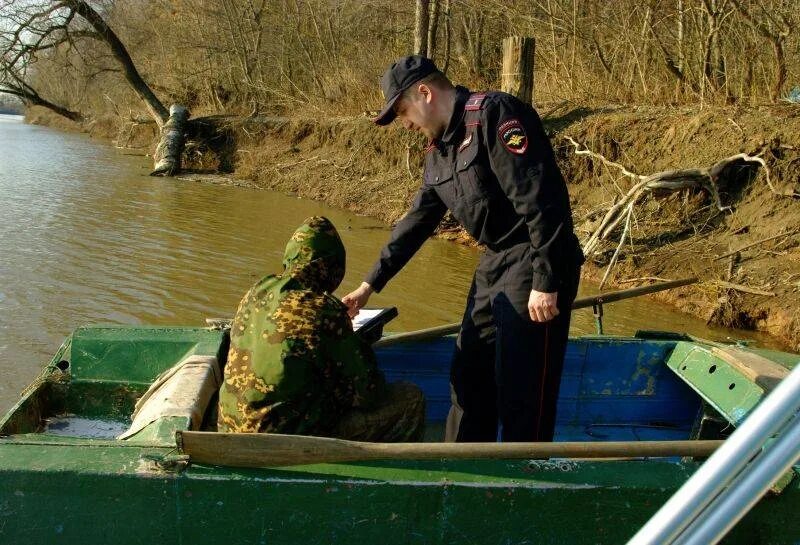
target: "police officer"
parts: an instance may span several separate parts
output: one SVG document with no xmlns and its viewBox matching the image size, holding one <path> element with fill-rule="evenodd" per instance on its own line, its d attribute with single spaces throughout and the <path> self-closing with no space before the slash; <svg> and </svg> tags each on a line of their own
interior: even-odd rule
<svg viewBox="0 0 800 545">
<path fill-rule="evenodd" d="M 386 104 L 374 122 L 385 126 L 397 117 L 406 129 L 423 133 L 429 140 L 425 158 L 424 179 L 407 214 L 395 227 L 376 264 L 361 286 L 343 298 L 352 315 L 365 305 L 372 292 L 381 290 L 432 234 L 448 209 L 470 234 L 485 247 L 471 285 L 451 367 L 454 404 L 448 419 L 448 429 L 459 430 L 447 439 L 465 441 L 547 441 L 553 438 L 556 405 L 573 301 L 576 295 L 583 255 L 573 230 L 569 198 L 550 143 L 534 108 L 503 92 L 474 93 L 452 84 L 427 57 L 411 56 L 398 59 L 384 73 L 381 83 Z"/>
</svg>

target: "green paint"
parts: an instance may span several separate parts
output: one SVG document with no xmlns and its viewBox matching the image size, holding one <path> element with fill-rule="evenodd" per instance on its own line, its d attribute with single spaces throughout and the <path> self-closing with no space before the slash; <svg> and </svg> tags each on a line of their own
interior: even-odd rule
<svg viewBox="0 0 800 545">
<path fill-rule="evenodd" d="M 739 424 L 764 396 L 764 390 L 755 384 L 725 361 L 717 357 L 706 348 L 696 343 L 681 341 L 675 347 L 666 364 L 733 425 Z"/>
<path fill-rule="evenodd" d="M 613 544 L 625 543 L 701 464 L 697 461 L 641 460 L 619 461 L 498 461 L 494 460 L 388 461 L 251 469 L 186 464 L 174 443 L 174 431 L 189 426 L 185 419 L 166 418 L 151 425 L 130 441 L 84 439 L 39 433 L 38 422 L 55 411 L 100 418 L 127 419 L 135 400 L 156 375 L 190 353 L 224 354 L 226 339 L 222 332 L 189 328 L 81 328 L 55 361 L 70 361 L 68 375 L 52 366 L 0 424 L 0 465 L 0 543 L 74 543 L 78 544 L 191 543 L 295 544 L 300 543 L 394 543 Z M 696 343 L 679 342 L 665 363 L 719 410 L 733 419 L 738 411 L 749 411 L 763 394 L 745 380 L 729 391 L 727 381 L 744 380 Z M 800 534 L 793 523 L 800 501 L 800 484 L 785 478 L 780 495 L 767 497 L 735 528 L 724 544 L 796 544 Z M 648 389 L 659 371 L 651 353 L 641 351 L 630 384 L 618 385 L 636 392 Z"/>
</svg>

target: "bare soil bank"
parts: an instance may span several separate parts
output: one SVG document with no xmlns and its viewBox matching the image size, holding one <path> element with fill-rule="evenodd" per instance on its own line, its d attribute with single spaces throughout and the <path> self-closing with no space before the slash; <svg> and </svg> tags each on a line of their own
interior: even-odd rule
<svg viewBox="0 0 800 545">
<path fill-rule="evenodd" d="M 624 288 L 647 282 L 643 279 L 700 276 L 702 284 L 656 295 L 659 299 L 715 324 L 764 331 L 787 343 L 790 349 L 800 350 L 800 199 L 779 194 L 800 191 L 800 108 L 789 104 L 757 108 L 693 108 L 613 107 L 569 110 L 541 108 L 563 171 L 570 186 L 576 228 L 583 239 L 592 232 L 606 211 L 635 181 L 595 159 L 576 155 L 565 135 L 642 176 L 671 169 L 707 167 L 737 153 L 759 154 L 766 161 L 774 191 L 769 186 L 764 168 L 737 163 L 725 169 L 718 181 L 721 202 L 731 210 L 719 211 L 707 191 L 692 189 L 648 197 L 636 207 L 629 235 L 607 284 Z M 422 140 L 397 128 L 378 129 L 365 118 L 334 119 L 240 120 L 230 124 L 236 141 L 236 176 L 243 184 L 298 194 L 393 223 L 403 215 L 419 183 L 422 160 Z M 113 138 L 119 145 L 154 147 L 155 127 L 145 125 L 122 127 L 109 119 L 84 128 L 94 135 Z M 586 265 L 583 276 L 599 279 L 618 244 L 620 229 Z M 451 223 L 444 226 L 440 235 L 464 243 L 475 243 Z M 50 116 L 34 112 L 34 121 L 49 124 Z"/>
</svg>

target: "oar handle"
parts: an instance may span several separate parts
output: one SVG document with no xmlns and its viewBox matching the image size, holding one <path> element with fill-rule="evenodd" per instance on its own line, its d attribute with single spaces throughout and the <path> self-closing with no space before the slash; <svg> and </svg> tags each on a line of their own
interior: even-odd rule
<svg viewBox="0 0 800 545">
<path fill-rule="evenodd" d="M 693 284 L 699 281 L 697 277 L 691 277 L 682 279 L 644 286 L 589 296 L 574 300 L 572 307 L 574 309 L 584 308 L 599 304 L 603 304 L 631 298 L 644 295 Z"/>
<path fill-rule="evenodd" d="M 692 277 L 667 282 L 590 296 L 578 299 L 573 302 L 572 308 L 577 309 L 590 307 L 596 304 L 604 304 L 684 286 L 698 282 L 698 278 Z M 446 335 L 458 332 L 460 327 L 459 322 L 390 336 L 377 340 L 372 346 L 376 348 L 383 347 L 403 342 L 416 342 L 434 339 Z"/>
</svg>

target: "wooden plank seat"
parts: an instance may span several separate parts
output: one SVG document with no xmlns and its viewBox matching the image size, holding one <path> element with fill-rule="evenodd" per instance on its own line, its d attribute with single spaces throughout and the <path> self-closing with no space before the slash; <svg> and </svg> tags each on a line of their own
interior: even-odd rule
<svg viewBox="0 0 800 545">
<path fill-rule="evenodd" d="M 217 357 L 208 355 L 192 355 L 185 358 L 171 368 L 159 375 L 147 391 L 137 402 L 132 417 L 133 421 L 129 429 L 117 438 L 125 440 L 134 436 L 151 424 L 165 418 L 177 417 L 185 420 L 187 429 L 198 430 L 210 401 L 221 385 L 222 376 Z"/>
</svg>

